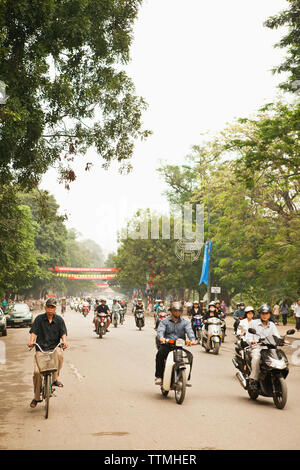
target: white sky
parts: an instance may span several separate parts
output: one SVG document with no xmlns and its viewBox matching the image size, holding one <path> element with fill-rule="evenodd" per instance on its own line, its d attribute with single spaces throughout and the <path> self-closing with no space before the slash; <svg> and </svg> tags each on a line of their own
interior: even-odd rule
<svg viewBox="0 0 300 470">
<path fill-rule="evenodd" d="M 119 175 L 116 163 L 107 171 L 101 167 L 102 160 L 90 150 L 85 159 L 80 159 L 74 164 L 78 179 L 71 185 L 71 190 L 67 191 L 58 182 L 55 170 L 49 170 L 43 179 L 41 187 L 50 191 L 69 218 L 67 225 L 79 231 L 83 237 L 95 240 L 106 254 L 117 249 L 117 230 L 124 226 L 125 219 L 133 215 L 138 208 L 149 208 L 167 211 L 168 203 L 161 193 L 167 188 L 156 172 L 161 159 L 170 164 L 182 164 L 192 145 L 201 143 L 201 133 L 209 131 L 214 132 L 221 130 L 228 123 L 239 117 L 247 117 L 265 103 L 274 100 L 279 93 L 277 86 L 284 78 L 273 75 L 270 70 L 281 62 L 286 52 L 272 47 L 283 37 L 283 29 L 273 31 L 263 26 L 265 20 L 288 6 L 287 0 L 184 0 L 144 0 L 134 31 L 134 41 L 131 51 L 131 62 L 126 69 L 135 84 L 137 94 L 144 97 L 149 106 L 144 115 L 144 128 L 153 130 L 153 135 L 143 142 L 137 142 L 132 162 L 134 169 L 129 175 Z M 96 163 L 89 172 L 84 172 L 85 162 Z"/>
</svg>

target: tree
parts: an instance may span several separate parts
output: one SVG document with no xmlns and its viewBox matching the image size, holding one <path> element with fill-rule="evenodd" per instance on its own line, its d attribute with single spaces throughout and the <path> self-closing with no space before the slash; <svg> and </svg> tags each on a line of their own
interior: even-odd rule
<svg viewBox="0 0 300 470">
<path fill-rule="evenodd" d="M 37 252 L 35 248 L 34 241 L 36 226 L 31 214 L 30 209 L 26 206 L 18 204 L 15 189 L 10 186 L 6 186 L 0 190 L 0 204 L 1 208 L 0 219 L 0 290 L 2 294 L 14 294 L 19 293 L 22 288 L 27 288 L 31 287 L 35 278 L 38 274 Z"/>
<path fill-rule="evenodd" d="M 274 16 L 268 19 L 265 23 L 266 26 L 272 29 L 278 28 L 284 26 L 288 29 L 287 33 L 275 47 L 283 48 L 287 48 L 288 55 L 282 64 L 274 69 L 274 72 L 287 72 L 289 75 L 287 81 L 281 84 L 281 88 L 299 94 L 300 92 L 300 36 L 299 32 L 300 26 L 300 0 L 287 0 L 290 6 L 289 8 Z"/>
<path fill-rule="evenodd" d="M 134 84 L 120 68 L 129 61 L 129 50 L 132 39 L 132 25 L 137 16 L 140 0 L 1 0 L 0 5 L 0 60 L 1 78 L 7 86 L 9 100 L 0 109 L 0 181 L 18 182 L 27 187 L 36 187 L 40 178 L 51 165 L 59 164 L 60 178 L 67 183 L 77 178 L 70 164 L 77 154 L 84 155 L 88 147 L 95 147 L 106 167 L 113 159 L 126 164 L 133 153 L 134 139 L 148 137 L 149 132 L 142 130 L 141 116 L 145 106 L 144 99 L 135 96 Z"/>
</svg>

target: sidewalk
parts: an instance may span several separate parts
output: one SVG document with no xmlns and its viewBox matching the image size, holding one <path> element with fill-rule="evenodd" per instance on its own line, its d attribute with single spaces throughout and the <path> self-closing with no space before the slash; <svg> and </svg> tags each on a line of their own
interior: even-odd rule
<svg viewBox="0 0 300 470">
<path fill-rule="evenodd" d="M 281 336 L 284 336 L 285 335 L 287 330 L 291 329 L 295 329 L 295 324 L 292 324 L 288 322 L 287 325 L 283 326 L 281 323 L 279 326 L 277 326 L 279 332 Z M 226 318 L 226 322 L 227 328 L 232 329 L 233 329 L 234 320 L 232 316 L 227 315 Z M 296 330 L 295 334 L 290 336 L 291 339 L 300 339 L 300 331 L 298 331 Z"/>
</svg>

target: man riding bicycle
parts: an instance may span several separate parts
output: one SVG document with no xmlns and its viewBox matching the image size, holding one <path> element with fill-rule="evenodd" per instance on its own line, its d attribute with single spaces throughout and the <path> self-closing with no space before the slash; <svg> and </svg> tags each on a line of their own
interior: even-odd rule
<svg viewBox="0 0 300 470">
<path fill-rule="evenodd" d="M 29 349 L 33 347 L 34 343 L 38 343 L 42 350 L 47 351 L 55 350 L 54 349 L 61 341 L 63 350 L 68 347 L 66 340 L 67 334 L 66 326 L 64 320 L 61 316 L 56 314 L 56 299 L 50 298 L 46 301 L 45 308 L 46 312 L 36 317 L 30 330 L 30 340 L 28 344 Z M 42 401 L 40 397 L 43 377 L 39 370 L 37 363 L 37 357 L 43 354 L 36 348 L 33 377 L 34 393 L 34 398 L 29 405 L 33 408 L 36 408 L 37 403 Z M 63 387 L 62 383 L 57 380 L 63 364 L 63 354 L 60 348 L 57 348 L 58 362 L 58 370 L 53 373 L 53 385 L 59 387 Z"/>
</svg>

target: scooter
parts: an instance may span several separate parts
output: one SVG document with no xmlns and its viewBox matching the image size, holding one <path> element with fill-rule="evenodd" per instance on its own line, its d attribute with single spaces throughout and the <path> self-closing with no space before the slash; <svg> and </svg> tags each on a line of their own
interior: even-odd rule
<svg viewBox="0 0 300 470">
<path fill-rule="evenodd" d="M 258 344 L 267 347 L 261 350 L 261 356 L 260 371 L 258 381 L 258 387 L 253 388 L 249 383 L 249 377 L 251 373 L 251 346 L 245 346 L 246 343 L 241 340 L 240 344 L 238 343 L 236 349 L 236 356 L 232 359 L 233 363 L 238 370 L 236 377 L 241 385 L 248 393 L 251 400 L 256 400 L 259 395 L 267 397 L 272 397 L 276 408 L 283 409 L 287 401 L 287 386 L 285 380 L 289 372 L 288 361 L 285 353 L 277 347 L 284 345 L 285 337 L 294 334 L 296 330 L 292 329 L 287 331 L 285 336 L 281 338 L 274 336 L 270 336 L 266 338 L 260 338 Z M 250 334 L 257 334 L 255 329 L 249 328 Z"/>
<path fill-rule="evenodd" d="M 96 332 L 99 336 L 100 340 L 106 333 L 107 329 L 107 315 L 104 313 L 100 313 L 98 317 L 96 317 Z"/>
<path fill-rule="evenodd" d="M 137 309 L 135 313 L 135 318 L 137 329 L 138 327 L 141 332 L 142 326 L 143 328 L 145 324 L 144 315 L 144 311 L 139 309 Z"/>
<path fill-rule="evenodd" d="M 214 352 L 212 353 L 218 356 L 222 340 L 222 332 L 221 328 L 222 322 L 221 320 L 215 317 L 209 317 L 206 321 L 202 328 L 202 345 L 207 353 L 211 350 Z M 205 325 L 209 325 L 206 330 Z"/>
<path fill-rule="evenodd" d="M 166 312 L 159 312 L 157 318 L 157 320 L 155 328 L 156 330 L 158 327 L 160 322 L 168 317 L 170 315 Z M 158 339 L 156 335 L 155 340 L 157 349 L 159 349 L 160 345 L 160 341 Z"/>
<path fill-rule="evenodd" d="M 202 333 L 203 322 L 202 317 L 201 315 L 195 315 L 192 320 L 193 331 L 194 331 L 196 339 L 198 342 L 199 345 L 201 343 Z"/>
<path fill-rule="evenodd" d="M 89 312 L 89 307 L 87 306 L 83 306 L 82 309 L 82 313 L 84 316 L 85 318 L 88 314 Z"/>
<path fill-rule="evenodd" d="M 115 328 L 117 328 L 118 324 L 118 312 L 114 311 L 112 314 L 112 321 Z"/>
<path fill-rule="evenodd" d="M 166 397 L 171 389 L 175 391 L 175 399 L 178 404 L 182 404 L 184 400 L 186 392 L 187 380 L 190 376 L 191 368 L 191 364 L 186 351 L 184 348 L 185 345 L 190 345 L 190 341 L 186 341 L 182 339 L 167 339 L 166 343 L 174 346 L 169 353 L 165 362 L 165 367 L 162 381 L 161 390 L 162 395 Z"/>
<path fill-rule="evenodd" d="M 122 308 L 119 310 L 120 320 L 120 324 L 123 325 L 125 318 L 125 310 L 126 309 Z"/>
</svg>

